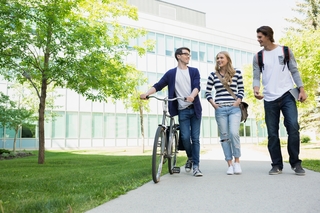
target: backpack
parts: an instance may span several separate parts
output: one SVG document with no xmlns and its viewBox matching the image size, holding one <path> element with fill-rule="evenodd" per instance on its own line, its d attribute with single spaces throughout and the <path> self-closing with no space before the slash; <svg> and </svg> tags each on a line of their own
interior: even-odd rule
<svg viewBox="0 0 320 213">
<path fill-rule="evenodd" d="M 289 70 L 289 62 L 290 58 L 289 53 L 289 48 L 286 46 L 281 46 L 283 47 L 284 59 L 284 65 L 288 64 L 287 65 Z M 259 69 L 260 67 L 260 71 L 261 73 L 263 68 L 264 70 L 263 57 L 263 50 L 260 50 L 257 54 Z"/>
</svg>

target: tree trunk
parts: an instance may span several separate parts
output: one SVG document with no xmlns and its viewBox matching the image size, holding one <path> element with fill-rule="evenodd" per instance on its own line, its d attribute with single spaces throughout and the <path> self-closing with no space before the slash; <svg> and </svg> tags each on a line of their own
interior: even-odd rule
<svg viewBox="0 0 320 213">
<path fill-rule="evenodd" d="M 41 92 L 39 108 L 39 118 L 38 122 L 39 128 L 38 133 L 39 131 L 39 151 L 38 160 L 38 164 L 44 164 L 45 160 L 45 140 L 44 121 L 45 110 L 46 98 L 47 86 L 47 82 L 44 78 L 42 81 Z"/>
<path fill-rule="evenodd" d="M 19 128 L 19 127 L 18 125 L 15 129 L 15 134 L 13 144 L 13 152 L 17 151 L 16 150 L 16 141 Z"/>
<path fill-rule="evenodd" d="M 145 152 L 144 143 L 145 143 L 144 140 L 144 132 L 143 117 L 143 109 L 142 105 L 139 106 L 140 114 L 140 124 L 141 128 L 142 142 L 143 145 L 142 146 L 143 151 L 142 149 L 143 154 Z"/>
</svg>

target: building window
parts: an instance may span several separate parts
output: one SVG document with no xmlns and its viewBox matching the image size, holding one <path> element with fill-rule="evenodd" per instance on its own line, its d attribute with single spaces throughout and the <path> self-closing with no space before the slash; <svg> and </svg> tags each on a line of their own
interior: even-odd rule
<svg viewBox="0 0 320 213">
<path fill-rule="evenodd" d="M 182 38 L 179 38 L 175 37 L 174 40 L 174 47 L 175 47 L 174 51 L 175 51 L 179 48 L 183 46 Z"/>
<path fill-rule="evenodd" d="M 207 61 L 206 54 L 206 47 L 205 43 L 201 43 L 200 41 L 199 46 L 199 59 L 201 62 L 205 62 Z"/>
<path fill-rule="evenodd" d="M 191 49 L 191 41 L 188 39 L 183 39 L 183 47 L 187 47 L 187 48 Z"/>
<path fill-rule="evenodd" d="M 209 44 L 207 46 L 207 57 L 208 55 L 207 60 L 207 62 L 210 63 L 214 63 L 215 59 L 215 55 L 213 45 Z"/>
<path fill-rule="evenodd" d="M 242 123 L 240 124 L 239 135 L 242 137 L 250 137 L 251 135 L 251 129 L 249 125 L 246 125 L 246 123 L 250 123 L 251 122 L 246 121 L 248 122 L 244 123 Z"/>
<path fill-rule="evenodd" d="M 165 55 L 165 42 L 164 35 L 162 34 L 156 34 L 157 51 L 157 54 L 160 55 Z"/>
<path fill-rule="evenodd" d="M 165 41 L 166 51 L 165 49 L 166 53 L 166 56 L 173 56 L 174 54 L 173 55 L 174 51 L 174 41 L 172 36 L 165 36 Z"/>
<path fill-rule="evenodd" d="M 117 114 L 116 119 L 116 138 L 126 138 L 127 136 L 127 130 L 126 115 L 124 114 Z"/>
<path fill-rule="evenodd" d="M 140 125 L 139 120 L 137 114 L 133 114 L 135 115 L 128 115 L 127 118 L 128 130 L 127 137 L 130 138 L 138 138 L 140 133 Z"/>
<path fill-rule="evenodd" d="M 158 117 L 157 115 L 149 115 L 148 118 L 148 134 L 147 134 L 149 138 L 154 138 L 159 122 Z"/>
<path fill-rule="evenodd" d="M 211 131 L 210 130 L 211 136 L 211 138 L 218 137 L 219 133 L 217 122 L 216 123 L 215 117 L 210 117 Z"/>
<path fill-rule="evenodd" d="M 228 48 L 226 47 L 221 47 L 221 50 L 219 51 L 228 51 Z"/>
<path fill-rule="evenodd" d="M 191 59 L 197 61 L 198 61 L 199 58 L 198 53 L 199 49 L 199 45 L 198 42 L 194 41 L 192 41 L 191 44 Z"/>
<path fill-rule="evenodd" d="M 247 61 L 248 63 L 252 63 L 254 54 L 250 53 L 247 53 Z"/>
<path fill-rule="evenodd" d="M 103 113 L 93 113 L 92 116 L 92 137 L 95 138 L 103 138 Z"/>
<path fill-rule="evenodd" d="M 243 51 L 241 51 L 241 61 L 243 65 L 246 64 L 250 63 L 247 61 L 247 53 Z"/>
<path fill-rule="evenodd" d="M 105 134 L 104 137 L 107 138 L 115 138 L 116 126 L 115 114 L 113 113 L 107 113 L 109 114 L 105 114 L 104 119 L 104 126 L 105 132 L 104 130 Z"/>
<path fill-rule="evenodd" d="M 57 116 L 55 119 L 52 124 L 52 138 L 65 138 L 66 124 L 65 119 L 66 121 L 66 117 L 65 112 L 56 112 Z"/>
<path fill-rule="evenodd" d="M 78 117 L 78 113 L 76 112 L 67 112 L 66 115 L 66 138 L 77 138 L 79 137 L 78 132 L 78 123 L 79 125 Z"/>
<path fill-rule="evenodd" d="M 242 68 L 243 63 L 241 59 L 241 52 L 239 50 L 235 50 L 234 65 L 234 66 L 238 68 Z"/>
<path fill-rule="evenodd" d="M 222 51 L 221 47 L 216 45 L 214 45 L 214 59 L 216 57 L 218 53 Z"/>
<path fill-rule="evenodd" d="M 210 118 L 208 117 L 203 117 L 202 120 L 202 124 L 200 124 L 204 127 L 205 127 L 207 128 L 202 128 L 203 131 L 202 136 L 206 138 L 210 138 L 211 134 Z"/>
<path fill-rule="evenodd" d="M 234 67 L 236 64 L 236 62 L 234 49 L 230 48 L 228 48 L 227 51 L 229 54 L 231 58 L 233 65 Z"/>
<path fill-rule="evenodd" d="M 92 136 L 91 131 L 92 133 L 92 127 L 91 120 L 92 122 L 91 113 L 80 113 L 80 137 L 83 138 L 91 138 Z"/>
</svg>

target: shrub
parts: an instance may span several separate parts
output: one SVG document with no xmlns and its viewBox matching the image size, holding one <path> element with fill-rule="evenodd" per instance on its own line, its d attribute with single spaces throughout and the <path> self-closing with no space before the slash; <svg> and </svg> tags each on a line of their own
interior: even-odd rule
<svg viewBox="0 0 320 213">
<path fill-rule="evenodd" d="M 301 139 L 301 143 L 310 143 L 311 140 L 309 136 L 301 136 L 300 141 Z"/>
<path fill-rule="evenodd" d="M 4 149 L 0 149 L 0 155 L 4 153 L 10 154 L 9 153 L 11 152 L 8 150 Z"/>
<path fill-rule="evenodd" d="M 10 152 L 9 156 L 12 157 L 16 157 L 17 153 L 16 155 L 16 152 Z"/>
<path fill-rule="evenodd" d="M 8 158 L 9 157 L 9 153 L 4 153 L 0 155 L 4 158 Z"/>
</svg>

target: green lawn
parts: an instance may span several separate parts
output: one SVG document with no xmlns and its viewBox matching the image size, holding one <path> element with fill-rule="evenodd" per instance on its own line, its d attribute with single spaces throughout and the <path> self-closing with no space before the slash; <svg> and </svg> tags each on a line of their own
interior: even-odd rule
<svg viewBox="0 0 320 213">
<path fill-rule="evenodd" d="M 84 212 L 106 202 L 142 185 L 147 182 L 152 181 L 151 172 L 151 156 L 116 156 L 75 154 L 77 152 L 46 152 L 46 159 L 45 164 L 41 165 L 37 164 L 37 156 L 33 156 L 17 159 L 0 161 L 0 204 L 0 212 L 2 207 L 5 213 L 17 212 L 22 213 L 48 213 L 79 212 Z M 185 164 L 186 158 L 182 156 L 178 158 L 179 166 Z M 167 167 L 164 167 L 163 172 L 167 174 Z"/>
<path fill-rule="evenodd" d="M 302 164 L 304 168 L 318 172 L 320 172 L 320 160 L 318 159 L 303 159 L 303 164 Z"/>
<path fill-rule="evenodd" d="M 24 213 L 47 213 L 84 212 L 119 196 L 142 185 L 147 182 L 152 181 L 151 172 L 151 156 L 117 156 L 90 154 L 81 154 L 77 151 L 65 152 L 47 152 L 45 164 L 39 166 L 37 159 L 37 155 L 18 159 L 0 161 L 0 213 L 11 213 L 15 212 Z M 320 172 L 320 160 L 313 160 L 303 159 L 303 165 L 305 168 Z M 179 166 L 183 166 L 186 160 L 185 155 L 181 155 L 178 160 Z M 167 167 L 164 165 L 163 173 L 167 173 Z"/>
</svg>

